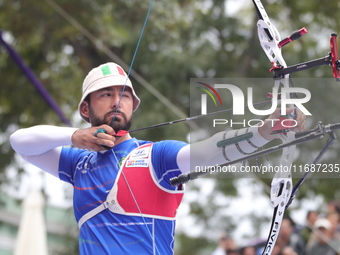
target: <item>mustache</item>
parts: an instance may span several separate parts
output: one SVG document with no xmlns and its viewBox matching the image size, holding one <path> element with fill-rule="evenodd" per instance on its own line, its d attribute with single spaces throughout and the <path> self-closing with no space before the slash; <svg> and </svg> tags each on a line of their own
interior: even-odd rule
<svg viewBox="0 0 340 255">
<path fill-rule="evenodd" d="M 125 114 L 125 113 L 122 112 L 118 110 L 115 110 L 111 111 L 107 113 L 104 115 L 104 119 L 105 119 L 111 115 L 113 114 L 114 116 L 112 117 L 112 121 L 117 117 L 115 116 L 119 113 L 126 121 L 127 118 Z"/>
</svg>

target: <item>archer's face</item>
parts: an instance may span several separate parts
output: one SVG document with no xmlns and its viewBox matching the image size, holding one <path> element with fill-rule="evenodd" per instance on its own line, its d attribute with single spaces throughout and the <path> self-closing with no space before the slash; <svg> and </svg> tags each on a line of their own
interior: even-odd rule
<svg viewBox="0 0 340 255">
<path fill-rule="evenodd" d="M 124 91 L 123 90 L 124 86 L 114 86 L 106 88 L 90 93 L 89 115 L 92 126 L 98 126 L 104 124 L 112 126 L 117 133 L 120 130 L 128 130 L 131 126 L 132 122 L 133 102 L 133 97 L 130 88 L 126 87 Z M 112 124 L 112 119 L 114 121 Z"/>
</svg>

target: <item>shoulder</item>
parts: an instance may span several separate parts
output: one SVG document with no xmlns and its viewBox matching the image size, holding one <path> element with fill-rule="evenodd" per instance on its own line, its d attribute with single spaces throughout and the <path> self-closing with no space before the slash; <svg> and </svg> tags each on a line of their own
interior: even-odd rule
<svg viewBox="0 0 340 255">
<path fill-rule="evenodd" d="M 170 151 L 177 151 L 177 152 L 182 148 L 187 145 L 187 143 L 182 141 L 174 140 L 164 140 L 155 142 L 142 140 L 134 139 L 130 139 L 129 142 L 131 143 L 135 143 L 137 144 L 137 148 L 148 144 L 153 144 L 153 153 L 156 153 Z"/>
<path fill-rule="evenodd" d="M 154 148 L 157 149 L 164 149 L 179 150 L 185 146 L 187 145 L 187 143 L 182 141 L 172 140 L 162 140 L 164 141 L 155 142 L 154 144 Z"/>
<path fill-rule="evenodd" d="M 168 161 L 177 162 L 177 157 L 178 153 L 181 149 L 187 145 L 187 143 L 181 141 L 171 140 L 162 140 L 164 141 L 155 142 L 152 149 L 152 155 L 154 159 L 157 159 L 163 162 Z"/>
</svg>

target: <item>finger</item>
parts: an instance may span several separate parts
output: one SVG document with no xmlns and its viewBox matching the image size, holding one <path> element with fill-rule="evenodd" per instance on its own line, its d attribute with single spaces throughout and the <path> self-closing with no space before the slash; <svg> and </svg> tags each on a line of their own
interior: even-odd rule
<svg viewBox="0 0 340 255">
<path fill-rule="evenodd" d="M 299 131 L 301 132 L 306 130 L 306 120 L 304 120 L 297 123 L 299 124 L 291 130 L 293 131 Z"/>
<path fill-rule="evenodd" d="M 304 115 L 302 116 L 301 116 L 296 120 L 300 123 L 302 123 L 306 124 L 306 116 Z"/>
<path fill-rule="evenodd" d="M 280 112 L 281 109 L 280 108 L 276 108 L 274 112 L 269 116 L 269 119 L 278 119 L 281 115 L 281 110 Z"/>
<path fill-rule="evenodd" d="M 305 131 L 306 129 L 306 121 L 304 120 L 299 128 L 300 130 L 298 131 Z"/>
<path fill-rule="evenodd" d="M 105 124 L 102 125 L 97 128 L 105 130 L 105 134 L 106 132 L 107 134 L 112 136 L 112 135 L 116 134 L 115 133 L 114 129 L 110 126 Z"/>
<path fill-rule="evenodd" d="M 297 127 L 302 127 L 306 126 L 306 120 L 305 119 L 301 119 L 297 121 L 298 123 Z"/>
<path fill-rule="evenodd" d="M 297 115 L 295 119 L 296 119 L 297 123 L 298 123 L 297 128 L 300 131 L 305 131 L 306 129 L 306 115 L 302 113 L 298 108 L 296 112 Z"/>
<path fill-rule="evenodd" d="M 303 118 L 305 116 L 301 111 L 301 110 L 296 107 L 292 108 L 290 108 L 286 109 L 286 114 L 291 118 L 293 118 L 297 120 L 300 118 Z"/>
<path fill-rule="evenodd" d="M 115 138 L 112 136 L 105 134 L 98 134 L 97 137 L 96 136 L 93 140 L 93 143 L 97 145 L 104 146 L 112 148 L 114 146 Z"/>
<path fill-rule="evenodd" d="M 107 133 L 106 128 L 108 131 L 108 132 L 112 133 L 112 130 L 114 133 L 114 130 L 110 127 L 106 125 L 102 125 L 94 132 L 94 136 L 95 138 L 92 142 L 103 147 L 108 150 L 109 149 L 110 149 L 114 146 L 115 138 L 113 135 Z"/>
<path fill-rule="evenodd" d="M 104 140 L 110 140 L 114 142 L 116 138 L 113 136 L 106 133 L 99 133 L 95 136 L 98 138 Z"/>
<path fill-rule="evenodd" d="M 103 134 L 107 133 L 105 129 L 103 128 L 98 128 L 94 133 L 93 135 L 96 137 L 98 137 L 100 134 L 105 133 Z"/>
</svg>

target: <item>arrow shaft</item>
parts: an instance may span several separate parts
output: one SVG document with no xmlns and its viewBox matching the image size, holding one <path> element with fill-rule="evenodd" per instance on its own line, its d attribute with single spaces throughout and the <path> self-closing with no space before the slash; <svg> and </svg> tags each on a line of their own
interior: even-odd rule
<svg viewBox="0 0 340 255">
<path fill-rule="evenodd" d="M 198 115 L 190 117 L 180 119 L 172 121 L 162 123 L 149 126 L 133 130 L 129 131 L 131 133 L 144 130 L 160 127 L 169 125 L 177 123 L 189 121 L 199 119 L 205 117 L 219 114 L 229 112 L 233 110 L 233 108 L 228 108 L 230 109 L 226 109 L 209 113 L 202 115 Z M 255 106 L 260 105 L 267 104 L 272 102 L 272 100 L 268 100 L 268 101 L 259 102 L 252 105 Z M 248 108 L 248 104 L 243 107 Z"/>
</svg>

